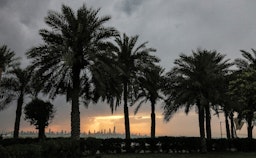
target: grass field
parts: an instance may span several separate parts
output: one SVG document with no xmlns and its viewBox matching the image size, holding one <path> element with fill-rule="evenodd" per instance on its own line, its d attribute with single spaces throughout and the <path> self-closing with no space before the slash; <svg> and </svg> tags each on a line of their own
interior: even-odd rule
<svg viewBox="0 0 256 158">
<path fill-rule="evenodd" d="M 186 154 L 164 154 L 160 153 L 156 154 L 115 154 L 103 155 L 99 155 L 91 157 L 92 158 L 94 157 L 99 158 L 254 158 L 256 157 L 256 153 L 249 153 L 235 152 L 231 153 L 227 152 L 223 152 L 219 153 L 212 153 L 202 154 L 198 153 Z"/>
</svg>

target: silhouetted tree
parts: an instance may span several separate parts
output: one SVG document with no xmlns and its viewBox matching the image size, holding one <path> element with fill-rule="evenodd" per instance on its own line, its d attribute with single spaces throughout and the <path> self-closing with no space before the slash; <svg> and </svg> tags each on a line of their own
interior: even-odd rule
<svg viewBox="0 0 256 158">
<path fill-rule="evenodd" d="M 244 118 L 247 122 L 248 139 L 252 139 L 253 121 L 254 113 L 256 110 L 256 87 L 255 89 L 256 83 L 256 52 L 253 48 L 252 50 L 252 54 L 244 50 L 241 50 L 243 58 L 241 59 L 236 59 L 235 62 L 236 65 L 239 69 L 235 72 L 236 78 L 231 81 L 230 86 L 230 92 L 232 97 L 237 100 L 237 101 L 240 105 L 236 110 L 239 114 L 238 116 L 240 120 Z"/>
<path fill-rule="evenodd" d="M 53 98 L 59 94 L 66 94 L 67 101 L 71 101 L 71 137 L 74 139 L 79 139 L 80 135 L 80 122 L 79 99 L 83 99 L 82 100 L 86 106 L 92 97 L 90 96 L 93 90 L 93 83 L 97 78 L 97 76 L 93 76 L 98 68 L 97 64 L 107 64 L 104 59 L 106 56 L 106 50 L 109 44 L 106 39 L 108 39 L 116 34 L 115 28 L 109 27 L 105 27 L 104 24 L 111 19 L 109 16 L 99 17 L 99 9 L 95 10 L 91 8 L 88 8 L 84 5 L 78 9 L 76 15 L 70 7 L 62 5 L 61 13 L 50 11 L 45 19 L 46 24 L 53 30 L 41 29 L 40 33 L 45 43 L 38 47 L 33 48 L 27 53 L 28 57 L 32 59 L 32 64 L 31 68 L 36 72 L 35 76 L 39 76 L 43 80 L 44 88 L 44 92 L 49 92 L 51 98 Z"/>
<path fill-rule="evenodd" d="M 158 100 L 163 98 L 161 95 L 161 91 L 163 82 L 163 78 L 162 73 L 163 75 L 163 70 L 161 67 L 157 66 L 153 67 L 148 67 L 145 69 L 143 75 L 138 78 L 141 89 L 139 91 L 137 98 L 138 102 L 140 99 L 140 102 L 136 108 L 135 110 L 135 114 L 137 113 L 142 104 L 147 102 L 149 100 L 151 103 L 151 138 L 155 138 L 155 130 L 156 126 L 155 115 L 155 106 Z"/>
<path fill-rule="evenodd" d="M 148 53 L 156 51 L 154 50 L 156 49 L 146 47 L 147 42 L 141 44 L 136 47 L 136 45 L 139 36 L 135 36 L 129 37 L 125 34 L 123 34 L 123 36 L 120 35 L 115 38 L 115 42 L 112 46 L 112 50 L 114 54 L 114 59 L 120 69 L 119 79 L 121 80 L 124 105 L 125 130 L 126 137 L 124 138 L 129 139 L 130 139 L 130 132 L 129 113 L 128 104 L 129 102 L 132 106 L 137 96 L 138 84 L 138 76 L 143 73 L 143 71 L 146 67 L 150 67 L 156 63 L 160 60 L 154 56 L 153 56 Z"/>
<path fill-rule="evenodd" d="M 25 96 L 32 93 L 31 92 L 30 79 L 31 77 L 29 72 L 27 69 L 15 68 L 9 72 L 6 76 L 2 78 L 0 88 L 0 96 L 1 94 L 0 101 L 0 105 L 1 109 L 5 109 L 4 108 L 15 100 L 17 100 L 17 105 L 15 122 L 14 129 L 14 138 L 18 138 L 19 135 L 20 121 L 21 116 L 22 112 L 22 108 L 24 101 Z"/>
<path fill-rule="evenodd" d="M 219 94 L 217 100 L 217 102 L 219 106 L 216 110 L 218 110 L 217 113 L 220 111 L 221 111 L 224 113 L 226 129 L 226 134 L 228 139 L 233 138 L 231 139 L 235 138 L 234 121 L 233 116 L 234 118 L 234 111 L 238 108 L 236 107 L 240 106 L 236 99 L 233 98 L 230 93 L 230 82 L 236 78 L 235 73 L 233 72 L 225 76 L 225 78 L 223 81 L 218 83 L 218 84 L 221 88 L 220 87 Z"/>
<path fill-rule="evenodd" d="M 33 125 L 39 130 L 38 134 L 38 138 L 40 139 L 44 139 L 45 137 L 45 129 L 49 124 L 52 119 L 53 119 L 55 111 L 53 106 L 54 105 L 49 102 L 45 102 L 42 100 L 35 98 L 37 99 L 33 99 L 31 102 L 26 105 L 24 109 L 25 119 L 29 121 L 31 125 Z"/>
<path fill-rule="evenodd" d="M 247 122 L 248 139 L 252 139 L 253 122 L 254 114 L 255 110 L 256 112 L 256 71 L 251 69 L 247 69 L 249 70 L 244 70 L 237 73 L 237 78 L 231 82 L 230 87 L 230 92 L 232 97 L 239 103 L 239 107 L 235 109 L 238 113 L 238 117 L 240 120 L 245 119 Z"/>
<path fill-rule="evenodd" d="M 205 137 L 204 118 L 206 115 L 206 124 L 207 138 L 211 140 L 210 116 L 210 104 L 214 103 L 218 94 L 219 87 L 218 82 L 222 80 L 230 64 L 227 64 L 227 60 L 224 62 L 224 55 L 219 54 L 215 51 L 211 51 L 203 50 L 198 49 L 197 52 L 192 52 L 192 56 L 189 56 L 182 54 L 179 59 L 176 59 L 174 63 L 175 65 L 171 71 L 167 73 L 166 78 L 166 84 L 164 89 L 164 93 L 167 97 L 165 104 L 164 110 L 165 120 L 169 120 L 176 111 L 182 107 L 185 107 L 185 112 L 188 113 L 192 106 L 196 105 L 198 111 L 199 117 L 199 121 L 200 135 L 202 143 L 202 151 L 206 151 L 205 141 Z"/>
</svg>

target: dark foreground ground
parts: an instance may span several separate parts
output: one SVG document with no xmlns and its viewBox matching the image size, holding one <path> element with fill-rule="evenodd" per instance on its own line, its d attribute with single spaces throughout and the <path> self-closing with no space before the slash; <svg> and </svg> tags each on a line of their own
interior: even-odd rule
<svg viewBox="0 0 256 158">
<path fill-rule="evenodd" d="M 220 152 L 216 153 L 212 153 L 202 154 L 198 153 L 186 154 L 164 154 L 160 153 L 154 154 L 116 154 L 100 155 L 89 157 L 87 158 L 256 158 L 256 153 L 252 153 L 234 152 Z"/>
</svg>

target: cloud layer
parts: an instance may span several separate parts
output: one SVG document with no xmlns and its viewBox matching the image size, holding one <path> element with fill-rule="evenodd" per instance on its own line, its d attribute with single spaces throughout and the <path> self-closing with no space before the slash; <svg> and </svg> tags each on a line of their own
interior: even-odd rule
<svg viewBox="0 0 256 158">
<path fill-rule="evenodd" d="M 255 18 L 256 12 L 255 8 L 256 1 L 251 0 L 247 1 L 235 0 L 217 0 L 213 1 L 195 0 L 174 0 L 170 1 L 164 0 L 113 0 L 109 1 L 103 0 L 89 0 L 85 1 L 81 0 L 72 1 L 66 0 L 56 0 L 52 1 L 48 0 L 0 0 L 0 44 L 7 44 L 18 56 L 22 57 L 23 67 L 30 63 L 25 56 L 25 52 L 32 47 L 42 43 L 41 37 L 38 34 L 38 30 L 47 26 L 44 23 L 44 18 L 47 14 L 48 10 L 54 10 L 59 11 L 62 4 L 67 4 L 76 10 L 84 3 L 93 8 L 101 8 L 100 15 L 111 15 L 112 19 L 107 25 L 116 27 L 120 32 L 124 32 L 130 35 L 140 34 L 139 42 L 149 41 L 149 46 L 157 49 L 156 55 L 161 59 L 161 65 L 168 71 L 173 65 L 173 61 L 182 53 L 188 54 L 199 47 L 209 49 L 214 49 L 222 53 L 226 54 L 228 58 L 234 59 L 240 57 L 239 49 L 244 49 L 248 50 L 255 47 L 256 39 L 256 22 Z M 57 107 L 57 113 L 52 125 L 61 125 L 69 128 L 70 112 L 70 106 L 65 103 L 65 99 L 60 97 L 54 102 Z M 88 110 L 81 108 L 81 116 L 85 122 L 81 123 L 88 123 L 89 117 L 104 115 L 109 115 L 110 111 L 109 107 L 103 103 L 90 106 Z M 15 110 L 15 103 L 11 107 L 4 111 L 0 112 L 0 132 L 4 130 L 12 130 L 14 122 Z M 174 124 L 170 123 L 164 125 L 159 118 L 159 127 L 166 131 L 165 133 L 170 135 L 174 134 Z M 184 127 L 189 125 L 195 127 L 197 133 L 197 122 L 196 117 L 189 116 L 193 122 L 182 122 L 185 124 L 175 128 L 184 131 Z M 162 110 L 159 102 L 157 113 L 161 116 Z M 115 114 L 119 115 L 123 113 L 121 106 Z M 149 112 L 149 108 L 144 108 L 143 113 Z M 22 122 L 22 126 L 27 127 L 27 123 Z M 185 119 L 183 115 L 178 117 Z M 130 113 L 133 113 L 131 109 Z"/>
</svg>

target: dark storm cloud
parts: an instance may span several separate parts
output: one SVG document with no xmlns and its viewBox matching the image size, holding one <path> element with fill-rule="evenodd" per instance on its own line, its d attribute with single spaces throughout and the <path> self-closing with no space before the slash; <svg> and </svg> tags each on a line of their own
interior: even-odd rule
<svg viewBox="0 0 256 158">
<path fill-rule="evenodd" d="M 9 1 L 10 0 L 1 0 L 0 3 L 0 9 L 5 7 Z"/>
<path fill-rule="evenodd" d="M 20 1 L 12 0 L 8 0 L 7 4 L 2 1 L 2 3 L 6 4 L 1 7 L 0 12 L 0 19 L 1 23 L 0 28 L 0 44 L 7 44 L 11 49 L 15 51 L 17 55 L 24 58 L 24 54 L 31 46 L 36 44 L 40 42 L 40 38 L 38 34 L 38 28 L 43 26 L 43 18 L 46 14 L 47 10 L 44 8 L 48 8 L 48 0 L 41 1 L 29 0 L 18 0 Z"/>
<path fill-rule="evenodd" d="M 130 15 L 145 1 L 143 0 L 122 0 L 121 5 L 120 3 L 120 7 L 121 11 L 125 12 L 126 14 Z"/>
</svg>

